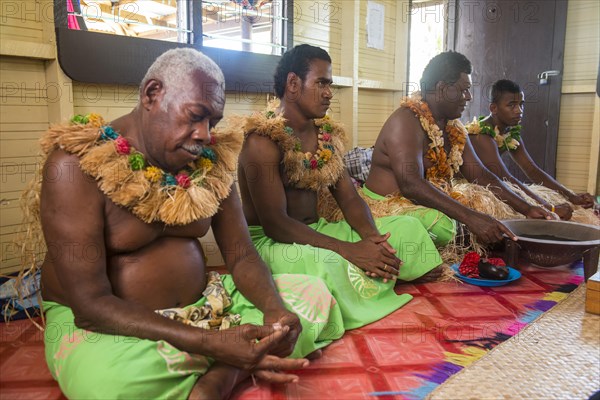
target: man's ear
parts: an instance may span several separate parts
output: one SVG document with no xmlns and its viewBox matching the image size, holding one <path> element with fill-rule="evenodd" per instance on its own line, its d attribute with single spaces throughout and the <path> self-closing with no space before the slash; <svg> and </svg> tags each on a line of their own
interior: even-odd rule
<svg viewBox="0 0 600 400">
<path fill-rule="evenodd" d="M 299 90 L 301 83 L 301 81 L 297 74 L 293 72 L 289 72 L 287 76 L 286 85 L 287 91 L 292 92 L 290 93 L 295 93 Z"/>
<path fill-rule="evenodd" d="M 490 112 L 494 115 L 496 114 L 498 107 L 496 103 L 490 103 L 489 108 Z"/>
<path fill-rule="evenodd" d="M 141 103 L 144 108 L 148 109 L 156 103 L 162 101 L 164 94 L 164 86 L 162 82 L 156 79 L 149 79 L 145 84 L 142 89 L 141 98 Z"/>
</svg>

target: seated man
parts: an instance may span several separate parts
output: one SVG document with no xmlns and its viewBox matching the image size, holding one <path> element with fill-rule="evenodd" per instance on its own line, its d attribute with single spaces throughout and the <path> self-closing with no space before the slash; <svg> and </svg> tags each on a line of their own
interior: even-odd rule
<svg viewBox="0 0 600 400">
<path fill-rule="evenodd" d="M 480 163 L 470 144 L 464 127 L 458 119 L 465 108 L 466 102 L 471 100 L 470 87 L 471 63 L 463 54 L 449 51 L 435 56 L 425 68 L 421 82 L 422 95 L 404 99 L 397 110 L 386 121 L 376 141 L 370 173 L 363 189 L 366 195 L 378 201 L 388 201 L 390 205 L 389 213 L 403 213 L 404 203 L 410 215 L 419 216 L 424 226 L 431 230 L 440 245 L 453 239 L 453 223 L 449 218 L 457 220 L 465 225 L 482 243 L 492 243 L 502 240 L 504 234 L 515 239 L 514 234 L 496 219 L 462 204 L 476 205 L 466 194 L 454 191 L 452 179 L 459 172 L 470 182 L 480 185 L 470 185 L 477 196 L 486 196 L 486 203 L 492 201 L 499 208 L 509 208 L 502 202 L 507 202 L 513 209 L 530 218 L 553 218 L 547 210 L 530 205 L 514 193 Z M 427 208 L 415 209 L 414 204 Z"/>
<path fill-rule="evenodd" d="M 43 181 L 28 194 L 30 199 L 41 193 L 41 202 L 32 205 L 40 210 L 42 227 L 48 250 L 42 267 L 43 307 L 46 318 L 45 344 L 48 367 L 68 398 L 227 398 L 235 383 L 251 374 L 276 382 L 296 381 L 298 377 L 277 371 L 305 367 L 308 360 L 279 358 L 292 354 L 301 358 L 341 336 L 341 316 L 335 302 L 322 281 L 299 275 L 277 275 L 274 280 L 252 246 L 232 178 L 243 137 L 212 130 L 222 117 L 225 99 L 222 72 L 214 62 L 193 49 L 176 49 L 166 52 L 152 64 L 141 84 L 139 104 L 129 113 L 105 125 L 97 114 L 75 118 L 76 124 L 54 127 L 41 139 L 45 157 Z M 211 226 L 232 277 L 212 273 L 206 281 L 203 251 L 197 239 L 205 235 Z"/>
<path fill-rule="evenodd" d="M 394 293 L 395 278 L 411 282 L 434 270 L 429 278 L 436 278 L 441 260 L 425 229 L 414 218 L 396 217 L 373 221 L 367 206 L 357 193 L 343 164 L 345 134 L 343 128 L 326 116 L 332 96 L 331 59 L 325 50 L 308 45 L 300 45 L 284 54 L 275 73 L 275 90 L 281 104 L 276 108 L 247 118 L 240 124 L 246 132 L 246 138 L 240 155 L 239 180 L 244 211 L 255 247 L 274 273 L 301 273 L 323 278 L 340 307 L 346 329 L 357 328 L 381 318 L 407 303 L 412 297 L 406 294 L 399 296 Z M 317 190 L 330 190 L 342 210 L 347 221 L 331 224 L 317 216 Z"/>
<path fill-rule="evenodd" d="M 592 210 L 582 210 L 591 208 L 594 203 L 593 197 L 588 193 L 576 194 L 558 182 L 536 165 L 527 150 L 523 140 L 520 123 L 524 110 L 525 96 L 519 85 L 509 80 L 499 80 L 492 85 L 491 92 L 490 114 L 486 117 L 481 117 L 466 126 L 473 147 L 479 158 L 489 170 L 501 179 L 508 181 L 545 208 L 554 212 L 562 219 L 567 220 L 571 218 L 574 208 L 572 204 L 583 208 L 578 207 L 573 219 L 579 222 L 598 224 L 600 220 L 595 216 Z M 501 155 L 504 151 L 509 151 L 510 156 L 531 181 L 537 183 L 542 186 L 534 186 L 526 185 L 514 177 L 508 170 L 502 160 Z"/>
</svg>

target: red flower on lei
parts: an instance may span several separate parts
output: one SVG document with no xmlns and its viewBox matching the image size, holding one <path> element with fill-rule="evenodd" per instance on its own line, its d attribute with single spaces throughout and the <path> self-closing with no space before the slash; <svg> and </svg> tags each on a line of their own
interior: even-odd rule
<svg viewBox="0 0 600 400">
<path fill-rule="evenodd" d="M 180 173 L 175 176 L 178 185 L 185 189 L 186 189 L 191 186 L 191 180 L 188 174 Z"/>
<path fill-rule="evenodd" d="M 124 137 L 120 136 L 114 140 L 114 142 L 116 150 L 119 154 L 126 155 L 130 154 L 131 148 L 131 147 L 128 141 Z"/>
</svg>

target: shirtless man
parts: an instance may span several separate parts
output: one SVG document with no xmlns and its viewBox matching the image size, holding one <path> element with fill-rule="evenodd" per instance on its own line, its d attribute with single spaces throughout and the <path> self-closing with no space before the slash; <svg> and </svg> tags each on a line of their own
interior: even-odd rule
<svg viewBox="0 0 600 400">
<path fill-rule="evenodd" d="M 303 349 L 293 353 L 299 358 L 330 342 L 331 338 L 314 331 L 315 327 L 288 311 L 276 289 L 291 291 L 307 290 L 314 295 L 314 308 L 328 310 L 320 322 L 321 326 L 337 308 L 322 282 L 314 281 L 305 284 L 289 275 L 276 282 L 253 249 L 232 176 L 242 139 L 212 130 L 222 117 L 225 100 L 222 72 L 214 62 L 193 49 L 169 50 L 155 61 L 141 83 L 139 104 L 131 112 L 105 125 L 97 114 L 75 119 L 81 124 L 54 127 L 43 138 L 42 145 L 47 156 L 41 188 L 41 221 L 48 252 L 42 267 L 43 306 L 46 317 L 46 356 L 49 368 L 68 398 L 226 398 L 237 382 L 253 374 L 274 383 L 296 381 L 298 377 L 280 371 L 306 367 L 307 359 L 283 359 L 302 341 Z M 207 285 L 204 256 L 197 238 L 205 235 L 211 226 L 232 277 L 212 275 Z M 302 326 L 313 329 L 308 338 L 301 334 Z M 242 306 L 241 326 L 235 326 Z M 201 329 L 205 325 L 223 330 Z"/>
<path fill-rule="evenodd" d="M 421 224 L 411 217 L 393 217 L 374 221 L 367 206 L 357 193 L 343 164 L 345 134 L 343 128 L 326 115 L 332 96 L 331 59 L 325 50 L 309 45 L 300 45 L 284 54 L 275 73 L 275 90 L 280 102 L 277 108 L 245 118 L 243 123 L 246 139 L 240 156 L 239 181 L 244 210 L 254 245 L 274 273 L 298 273 L 317 276 L 324 280 L 341 308 L 345 329 L 353 329 L 379 319 L 405 304 L 411 297 L 406 294 L 398 296 L 392 291 L 396 278 L 411 282 L 425 275 L 442 263 L 439 254 Z M 319 190 L 329 190 L 344 214 L 345 221 L 331 224 L 317 216 L 317 196 Z"/>
<path fill-rule="evenodd" d="M 576 194 L 561 184 L 544 171 L 534 162 L 526 148 L 522 135 L 520 123 L 524 113 L 525 97 L 519 85 L 512 81 L 503 79 L 494 83 L 491 90 L 490 114 L 486 117 L 482 117 L 466 126 L 474 149 L 480 159 L 486 167 L 501 179 L 506 180 L 517 186 L 527 195 L 547 209 L 553 211 L 563 220 L 570 220 L 573 213 L 573 207 L 570 203 L 586 208 L 591 208 L 594 204 L 594 197 L 588 193 Z M 540 193 L 536 193 L 534 188 L 521 182 L 511 174 L 502 160 L 501 154 L 508 150 L 510 156 L 531 181 L 554 191 L 564 197 L 568 202 L 552 204 L 544 199 Z"/>
<path fill-rule="evenodd" d="M 459 171 L 469 182 L 488 187 L 497 198 L 509 204 L 513 209 L 529 218 L 542 218 L 553 219 L 549 212 L 539 207 L 531 206 L 513 192 L 501 181 L 481 164 L 468 141 L 466 132 L 458 120 L 471 98 L 471 63 L 462 54 L 450 51 L 435 56 L 425 68 L 421 81 L 422 99 L 405 99 L 401 105 L 385 122 L 375 144 L 371 169 L 364 187 L 379 196 L 400 195 L 416 204 L 440 211 L 446 216 L 461 222 L 485 244 L 501 241 L 504 233 L 515 240 L 515 235 L 499 221 L 487 215 L 464 206 L 449 195 L 451 191 L 451 178 Z"/>
</svg>

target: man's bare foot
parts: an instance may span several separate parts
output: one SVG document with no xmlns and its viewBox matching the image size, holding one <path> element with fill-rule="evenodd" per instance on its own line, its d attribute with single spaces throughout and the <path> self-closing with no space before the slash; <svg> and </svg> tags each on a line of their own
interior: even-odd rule
<svg viewBox="0 0 600 400">
<path fill-rule="evenodd" d="M 405 281 L 398 279 L 397 283 L 400 284 L 405 283 L 420 284 L 438 281 L 444 276 L 444 270 L 448 267 L 443 264 L 441 264 L 424 275 L 412 281 Z"/>
<path fill-rule="evenodd" d="M 201 377 L 194 386 L 188 398 L 190 400 L 222 400 L 220 389 L 216 387 L 212 387 L 200 381 L 203 379 Z"/>
<path fill-rule="evenodd" d="M 444 266 L 445 265 L 441 264 L 424 275 L 412 281 L 412 283 L 416 283 L 420 284 L 423 283 L 434 282 L 438 280 L 443 276 Z"/>
<path fill-rule="evenodd" d="M 231 366 L 217 362 L 210 367 L 206 374 L 198 379 L 191 392 L 188 398 L 190 400 L 215 400 L 228 399 L 236 385 L 247 378 L 250 374 L 247 372 Z"/>
<path fill-rule="evenodd" d="M 323 351 L 319 349 L 311 353 L 306 356 L 305 358 L 312 361 L 313 360 L 315 360 L 321 358 L 323 354 Z"/>
</svg>

